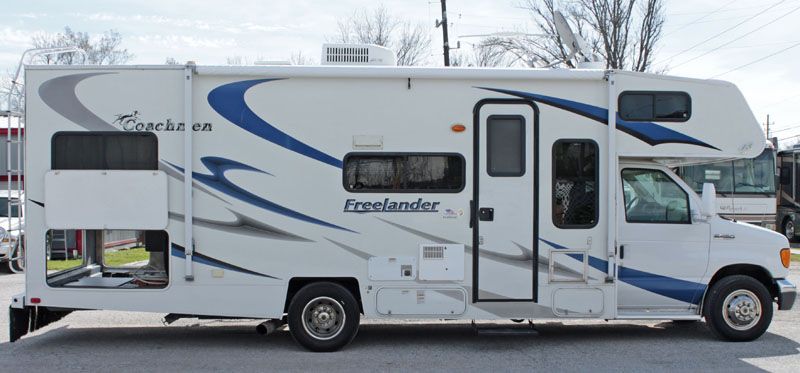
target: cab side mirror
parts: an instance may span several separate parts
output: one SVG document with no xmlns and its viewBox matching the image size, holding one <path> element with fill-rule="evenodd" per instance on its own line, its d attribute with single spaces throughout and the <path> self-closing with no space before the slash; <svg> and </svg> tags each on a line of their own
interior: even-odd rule
<svg viewBox="0 0 800 373">
<path fill-rule="evenodd" d="M 702 191 L 702 207 L 701 205 L 702 212 L 703 217 L 711 217 L 717 214 L 716 198 L 716 194 L 715 185 L 712 183 L 704 183 Z"/>
</svg>

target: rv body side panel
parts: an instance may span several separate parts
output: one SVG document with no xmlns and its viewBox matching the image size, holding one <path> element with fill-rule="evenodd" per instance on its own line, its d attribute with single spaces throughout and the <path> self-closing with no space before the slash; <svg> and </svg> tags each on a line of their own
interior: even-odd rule
<svg viewBox="0 0 800 373">
<path fill-rule="evenodd" d="M 30 182 L 27 193 L 28 262 L 25 299 L 40 298 L 42 306 L 268 318 L 282 318 L 292 279 L 355 280 L 366 316 L 473 319 L 575 317 L 613 318 L 617 316 L 617 283 L 608 280 L 607 214 L 610 198 L 606 151 L 607 125 L 593 108 L 605 108 L 609 99 L 606 83 L 599 72 L 475 71 L 424 69 L 283 68 L 199 70 L 193 81 L 193 123 L 183 124 L 183 68 L 116 67 L 97 69 L 36 68 L 27 72 L 28 149 L 41 149 L 25 159 Z M 154 133 L 158 140 L 158 169 L 168 175 L 169 284 L 162 289 L 78 288 L 50 286 L 47 281 L 44 175 L 52 169 L 52 136 L 60 131 Z M 346 183 L 345 159 L 365 153 L 404 155 L 444 154 L 463 160 L 462 187 L 443 191 L 419 190 L 366 192 Z M 596 219 L 589 224 L 567 228 L 556 226 L 554 145 L 560 139 L 597 144 Z M 525 122 L 525 162 L 538 163 L 520 175 L 491 176 L 474 163 L 487 161 L 476 145 L 487 139 L 475 130 L 489 121 L 489 114 L 502 116 L 531 115 Z M 618 130 L 620 154 L 652 157 L 727 157 L 741 153 L 742 137 L 753 135 L 748 121 L 736 120 L 743 136 L 714 142 L 715 150 L 695 142 L 649 142 Z M 473 228 L 482 206 L 473 206 L 484 178 L 524 176 L 515 187 L 496 196 L 494 215 L 525 219 L 523 238 L 499 236 L 501 246 L 475 238 Z M 194 281 L 186 281 L 184 275 L 183 130 L 193 133 Z M 618 92 L 628 89 L 685 90 L 694 97 L 714 88 L 737 103 L 735 88 L 715 82 L 661 80 L 638 74 L 618 81 Z M 464 276 L 419 274 L 426 247 L 464 250 L 457 255 Z M 693 121 L 668 127 L 708 144 L 715 138 L 700 122 L 709 118 L 697 104 L 693 110 Z M 476 296 L 475 256 L 491 270 L 480 274 L 500 296 Z M 491 112 L 475 115 L 476 104 L 484 100 L 521 100 L 531 105 L 492 106 Z M 651 291 L 636 286 L 627 296 L 652 299 Z M 529 276 L 522 291 L 506 279 Z M 520 299 L 520 294 L 531 290 L 531 299 Z M 538 189 L 538 196 L 517 196 Z M 454 125 L 464 125 L 465 131 L 453 131 Z M 552 98 L 568 99 L 573 105 Z"/>
</svg>

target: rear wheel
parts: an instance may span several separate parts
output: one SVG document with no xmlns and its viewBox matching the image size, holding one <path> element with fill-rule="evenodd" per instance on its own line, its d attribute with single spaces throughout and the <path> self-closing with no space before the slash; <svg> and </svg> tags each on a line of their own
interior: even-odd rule
<svg viewBox="0 0 800 373">
<path fill-rule="evenodd" d="M 783 232 L 787 239 L 791 242 L 795 241 L 796 237 L 795 234 L 795 227 L 794 223 L 791 219 L 787 219 L 783 226 Z"/>
<path fill-rule="evenodd" d="M 751 277 L 742 275 L 736 275 L 723 278 L 714 284 L 707 295 L 704 307 L 704 315 L 708 326 L 719 337 L 732 341 L 752 341 L 765 333 L 771 322 L 773 311 L 772 300 L 769 292 L 763 284 Z"/>
<path fill-rule="evenodd" d="M 327 282 L 320 282 L 307 285 L 298 291 L 292 299 L 288 311 L 288 325 L 293 338 L 302 346 L 312 351 L 323 352 L 335 351 L 347 345 L 356 335 L 360 320 L 360 315 L 358 303 L 350 291 L 338 284 Z"/>
</svg>

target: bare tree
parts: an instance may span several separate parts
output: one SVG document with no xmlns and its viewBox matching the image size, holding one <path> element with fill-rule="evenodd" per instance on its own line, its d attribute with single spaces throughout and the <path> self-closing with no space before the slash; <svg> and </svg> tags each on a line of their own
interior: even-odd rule
<svg viewBox="0 0 800 373">
<path fill-rule="evenodd" d="M 431 42 L 430 35 L 424 26 L 418 23 L 405 22 L 401 25 L 397 41 L 393 43 L 397 57 L 397 65 L 410 66 L 422 64 L 429 53 Z"/>
<path fill-rule="evenodd" d="M 87 53 L 85 62 L 80 55 L 69 53 L 54 55 L 41 55 L 36 62 L 47 64 L 58 64 L 62 65 L 81 64 L 109 65 L 127 63 L 135 56 L 127 50 L 121 47 L 122 39 L 121 34 L 114 30 L 109 30 L 98 36 L 94 36 L 84 32 L 76 32 L 66 26 L 63 33 L 47 34 L 39 34 L 32 37 L 31 43 L 34 48 L 49 48 L 75 46 L 82 49 Z"/>
<path fill-rule="evenodd" d="M 501 46 L 516 62 L 531 66 L 551 65 L 556 66 L 576 67 L 570 59 L 570 53 L 557 35 L 554 20 L 554 11 L 559 10 L 566 15 L 572 29 L 586 40 L 592 50 L 606 60 L 607 68 L 646 71 L 650 69 L 657 44 L 661 38 L 665 19 L 663 0 L 578 0 L 567 3 L 560 9 L 556 9 L 555 0 L 524 0 L 522 7 L 528 10 L 532 16 L 538 32 L 550 36 L 526 36 L 519 38 L 510 38 L 496 37 L 487 39 L 486 43 Z"/>
<path fill-rule="evenodd" d="M 328 40 L 339 43 L 349 43 L 372 44 L 387 47 L 397 52 L 397 65 L 418 65 L 423 63 L 430 50 L 431 38 L 425 27 L 421 24 L 408 21 L 403 21 L 392 16 L 385 6 L 381 5 L 371 10 L 364 9 L 355 12 L 350 16 L 337 22 L 337 33 Z"/>
<path fill-rule="evenodd" d="M 501 45 L 494 43 L 484 41 L 474 45 L 469 49 L 451 50 L 451 66 L 487 67 L 495 67 L 508 65 L 508 59 L 506 56 L 507 52 Z"/>
<path fill-rule="evenodd" d="M 25 63 L 69 65 L 78 64 L 93 64 L 98 65 L 125 64 L 135 56 L 126 49 L 121 47 L 122 37 L 116 30 L 109 30 L 100 35 L 91 35 L 85 32 L 76 32 L 66 26 L 63 33 L 46 33 L 34 35 L 31 39 L 31 48 L 40 48 L 77 47 L 85 50 L 86 58 L 76 53 L 65 53 L 54 55 L 41 55 Z M 13 72 L 8 72 L 0 81 L 0 94 L 2 98 L 0 105 L 7 106 L 5 98 L 12 86 Z M 20 96 L 16 100 L 12 100 L 12 111 L 24 111 L 24 97 Z M 24 91 L 23 87 L 18 85 L 17 90 Z"/>
<path fill-rule="evenodd" d="M 299 50 L 290 55 L 289 61 L 291 65 L 313 65 L 317 62 L 311 57 Z"/>
</svg>

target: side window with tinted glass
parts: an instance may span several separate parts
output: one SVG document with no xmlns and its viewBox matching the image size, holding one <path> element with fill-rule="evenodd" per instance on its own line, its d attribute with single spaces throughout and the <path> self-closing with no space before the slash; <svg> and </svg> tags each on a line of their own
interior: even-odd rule
<svg viewBox="0 0 800 373">
<path fill-rule="evenodd" d="M 619 94 L 618 111 L 621 118 L 628 121 L 650 121 L 683 122 L 688 120 L 691 115 L 691 99 L 689 95 L 683 92 L 639 91 L 630 91 Z"/>
<path fill-rule="evenodd" d="M 552 201 L 553 221 L 554 225 L 560 228 L 590 228 L 596 225 L 598 216 L 598 169 L 597 144 L 590 140 L 559 140 L 553 146 L 553 194 Z"/>
<path fill-rule="evenodd" d="M 623 192 L 625 207 L 626 221 L 633 223 L 679 223 L 686 224 L 690 223 L 688 194 L 673 180 L 662 171 L 650 169 L 623 169 L 622 174 Z"/>
</svg>

